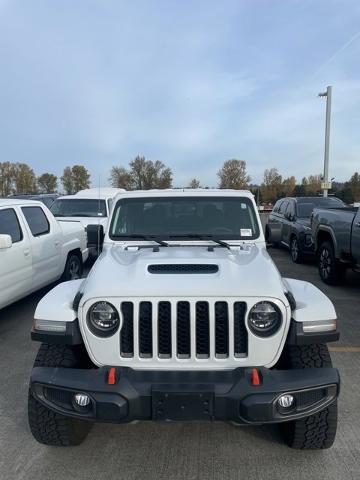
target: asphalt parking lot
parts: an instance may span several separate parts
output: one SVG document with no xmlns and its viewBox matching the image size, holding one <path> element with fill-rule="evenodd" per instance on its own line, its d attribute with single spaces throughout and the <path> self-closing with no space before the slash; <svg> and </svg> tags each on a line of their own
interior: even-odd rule
<svg viewBox="0 0 360 480">
<path fill-rule="evenodd" d="M 340 400 L 339 429 L 335 445 L 331 450 L 316 452 L 291 450 L 282 443 L 276 427 L 241 428 L 226 424 L 166 424 L 140 423 L 122 426 L 106 425 L 96 425 L 84 443 L 80 447 L 56 448 L 39 445 L 31 436 L 27 423 L 27 390 L 28 380 L 38 345 L 31 342 L 29 333 L 36 304 L 46 291 L 41 291 L 1 311 L 0 318 L 0 480 L 39 479 L 43 480 L 78 479 L 90 480 L 107 479 L 188 479 L 308 479 L 360 479 L 360 388 L 359 384 L 360 350 L 360 277 L 350 273 L 343 287 L 329 287 L 321 283 L 315 266 L 310 263 L 294 267 L 285 251 L 271 249 L 270 252 L 283 276 L 310 281 L 319 287 L 333 300 L 340 320 L 341 340 L 332 346 L 332 358 L 342 377 L 342 391 Z"/>
</svg>

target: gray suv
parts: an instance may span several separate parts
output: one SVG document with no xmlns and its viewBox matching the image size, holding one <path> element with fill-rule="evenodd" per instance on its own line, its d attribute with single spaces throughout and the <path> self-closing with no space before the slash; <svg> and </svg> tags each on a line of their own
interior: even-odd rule
<svg viewBox="0 0 360 480">
<path fill-rule="evenodd" d="M 269 217 L 268 223 L 265 230 L 266 241 L 276 246 L 282 245 L 289 249 L 291 258 L 294 263 L 301 263 L 305 256 L 314 255 L 315 251 L 310 222 L 312 213 L 315 208 L 342 208 L 346 206 L 341 200 L 335 197 L 297 197 L 293 198 L 287 197 L 277 201 Z"/>
</svg>

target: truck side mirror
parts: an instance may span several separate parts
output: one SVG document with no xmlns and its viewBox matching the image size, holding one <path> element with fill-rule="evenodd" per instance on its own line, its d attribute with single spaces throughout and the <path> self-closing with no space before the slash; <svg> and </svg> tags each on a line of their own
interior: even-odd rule
<svg viewBox="0 0 360 480">
<path fill-rule="evenodd" d="M 86 229 L 88 242 L 87 243 L 88 248 L 93 247 L 98 248 L 100 252 L 101 251 L 103 246 L 104 238 L 104 232 L 103 225 L 88 225 Z"/>
<path fill-rule="evenodd" d="M 4 234 L 0 234 L 0 249 L 7 249 L 11 247 L 12 245 L 12 238 L 10 235 Z"/>
</svg>

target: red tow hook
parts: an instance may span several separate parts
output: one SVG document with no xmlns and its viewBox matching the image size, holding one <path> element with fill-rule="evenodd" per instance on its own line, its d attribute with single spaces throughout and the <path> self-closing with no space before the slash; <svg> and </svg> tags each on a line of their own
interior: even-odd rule
<svg viewBox="0 0 360 480">
<path fill-rule="evenodd" d="M 115 385 L 116 383 L 116 369 L 113 367 L 109 368 L 108 377 L 107 381 L 108 385 Z"/>
<path fill-rule="evenodd" d="M 251 383 L 253 386 L 257 386 L 261 385 L 261 382 L 259 373 L 257 369 L 256 368 L 252 368 L 251 373 Z"/>
</svg>

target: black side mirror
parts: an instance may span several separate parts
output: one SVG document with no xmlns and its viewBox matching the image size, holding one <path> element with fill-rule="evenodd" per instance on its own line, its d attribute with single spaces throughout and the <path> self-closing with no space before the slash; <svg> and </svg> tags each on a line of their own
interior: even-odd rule
<svg viewBox="0 0 360 480">
<path fill-rule="evenodd" d="M 104 238 L 104 230 L 103 225 L 88 225 L 86 229 L 88 242 L 87 243 L 88 248 L 94 247 L 101 251 L 103 246 Z"/>
</svg>

